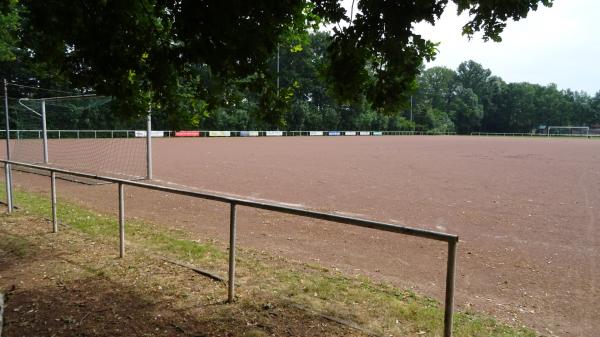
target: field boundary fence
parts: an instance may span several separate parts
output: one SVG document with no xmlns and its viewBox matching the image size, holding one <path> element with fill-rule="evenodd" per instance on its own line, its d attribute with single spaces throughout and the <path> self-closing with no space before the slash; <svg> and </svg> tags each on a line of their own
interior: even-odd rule
<svg viewBox="0 0 600 337">
<path fill-rule="evenodd" d="M 407 131 L 281 131 L 277 130 L 261 131 L 234 131 L 230 130 L 224 131 L 213 130 L 191 131 L 151 130 L 151 136 L 155 138 L 190 137 L 290 137 L 313 136 L 402 136 L 419 135 L 423 136 L 450 135 L 456 135 L 456 132 Z M 54 129 L 45 131 L 48 139 L 63 139 L 118 138 L 141 138 L 146 137 L 146 130 L 100 130 L 85 130 Z M 44 130 L 40 129 L 17 129 L 9 131 L 10 138 L 15 140 L 26 139 L 43 139 Z M 0 139 L 6 139 L 6 130 L 0 130 Z"/>
<path fill-rule="evenodd" d="M 594 134 L 588 133 L 584 134 L 568 133 L 569 134 L 563 133 L 550 133 L 552 134 L 546 133 L 512 133 L 490 132 L 471 132 L 470 135 L 473 136 L 491 136 L 514 137 L 535 137 L 540 138 L 557 137 L 570 138 L 568 137 L 581 138 L 586 138 L 590 139 L 595 138 L 599 138 L 600 134 Z"/>
<path fill-rule="evenodd" d="M 144 182 L 128 180 L 62 169 L 49 166 L 32 164 L 2 159 L 0 162 L 4 164 L 6 187 L 7 209 L 8 213 L 12 213 L 14 205 L 12 189 L 13 185 L 11 172 L 12 166 L 21 167 L 49 172 L 50 182 L 50 199 L 52 214 L 52 232 L 57 233 L 58 231 L 56 174 L 92 179 L 117 184 L 118 188 L 117 194 L 119 209 L 118 217 L 119 227 L 119 257 L 125 257 L 125 186 L 140 188 L 213 201 L 229 204 L 230 208 L 229 227 L 228 286 L 228 301 L 233 302 L 235 298 L 235 282 L 237 226 L 237 208 L 240 206 L 305 217 L 355 226 L 431 240 L 439 241 L 447 243 L 444 312 L 444 337 L 452 337 L 452 332 L 454 309 L 454 297 L 458 236 L 451 234 L 352 217 L 330 213 L 319 212 L 285 205 L 232 197 L 213 193 L 196 191 L 180 188 L 170 187 Z"/>
<path fill-rule="evenodd" d="M 55 130 L 46 130 L 47 139 L 91 139 L 114 138 L 145 138 L 147 130 L 84 130 L 86 129 L 76 130 L 57 129 Z M 14 140 L 29 139 L 43 139 L 43 135 L 44 131 L 40 129 L 32 129 L 30 130 L 10 130 L 10 138 Z M 151 133 L 152 137 L 160 137 L 169 138 L 174 133 L 171 131 L 161 131 L 153 130 Z M 0 139 L 6 139 L 6 130 L 0 130 Z"/>
<path fill-rule="evenodd" d="M 420 131 L 341 131 L 327 131 L 323 130 L 303 131 L 281 131 L 277 130 L 265 131 L 211 131 L 204 130 L 200 131 L 175 131 L 173 134 L 174 137 L 300 137 L 329 136 L 333 137 L 338 136 L 397 136 L 420 135 L 456 135 L 456 132 L 442 132 Z"/>
</svg>

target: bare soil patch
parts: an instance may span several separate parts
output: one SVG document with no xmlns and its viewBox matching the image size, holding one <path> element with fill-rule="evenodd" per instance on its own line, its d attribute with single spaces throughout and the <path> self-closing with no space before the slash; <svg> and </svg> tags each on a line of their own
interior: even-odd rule
<svg viewBox="0 0 600 337">
<path fill-rule="evenodd" d="M 597 220 L 600 216 L 600 142 L 576 139 L 533 139 L 469 137 L 291 137 L 287 138 L 223 139 L 162 139 L 154 142 L 155 176 L 160 183 L 172 183 L 247 197 L 280 201 L 326 211 L 334 211 L 423 228 L 445 231 L 460 235 L 457 291 L 459 308 L 486 312 L 514 325 L 527 324 L 548 335 L 573 336 L 593 336 L 600 328 L 600 237 Z M 443 245 L 339 225 L 241 208 L 239 216 L 240 244 L 302 261 L 315 261 L 350 274 L 365 274 L 442 299 L 445 250 Z M 224 205 L 128 188 L 126 204 L 128 217 L 140 217 L 195 232 L 199 235 L 226 239 L 228 211 Z M 59 195 L 102 211 L 116 211 L 116 186 L 83 186 L 59 181 Z M 31 190 L 48 191 L 48 178 L 16 173 L 15 183 Z"/>
</svg>

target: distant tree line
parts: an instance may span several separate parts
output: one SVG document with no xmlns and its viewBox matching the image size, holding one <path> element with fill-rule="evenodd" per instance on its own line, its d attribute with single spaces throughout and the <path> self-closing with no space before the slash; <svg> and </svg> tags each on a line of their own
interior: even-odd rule
<svg viewBox="0 0 600 337">
<path fill-rule="evenodd" d="M 310 35 L 308 41 L 302 47 L 294 46 L 279 47 L 279 72 L 277 72 L 277 57 L 273 57 L 268 74 L 273 81 L 279 80 L 279 90 L 273 93 L 279 96 L 283 103 L 280 109 L 280 114 L 260 110 L 265 108 L 250 89 L 238 84 L 232 85 L 227 92 L 226 104 L 221 104 L 201 119 L 198 126 L 203 129 L 219 129 L 236 130 L 277 128 L 294 131 L 309 130 L 410 130 L 415 127 L 401 111 L 384 113 L 372 107 L 367 97 L 368 93 L 359 94 L 351 99 L 341 101 L 332 94 L 331 87 L 323 73 L 327 66 L 326 51 L 331 42 L 331 36 L 323 32 Z M 277 116 L 277 119 L 269 119 L 268 116 Z"/>
<path fill-rule="evenodd" d="M 588 93 L 569 90 L 559 90 L 555 84 L 545 86 L 523 82 L 519 83 L 507 83 L 480 64 L 473 61 L 462 62 L 456 71 L 443 67 L 435 67 L 425 70 L 418 79 L 419 87 L 415 96 L 416 108 L 415 122 L 419 128 L 444 131 L 453 130 L 459 133 L 467 133 L 475 131 L 490 132 L 528 132 L 539 126 L 591 126 L 600 124 L 600 90 L 592 97 Z"/>
<path fill-rule="evenodd" d="M 325 33 L 311 34 L 309 43 L 300 50 L 280 48 L 279 94 L 287 97 L 288 105 L 279 123 L 270 124 L 256 117 L 259 103 L 252 100 L 250 95 L 239 92 L 227 100 L 228 104 L 221 106 L 201 119 L 199 126 L 204 129 L 263 129 L 280 125 L 287 130 L 409 130 L 467 133 L 476 131 L 487 132 L 529 132 L 540 125 L 581 126 L 592 126 L 600 123 L 600 90 L 593 97 L 586 93 L 569 90 L 560 90 L 553 84 L 545 86 L 528 83 L 507 83 L 477 62 L 465 61 L 455 70 L 444 67 L 434 67 L 423 70 L 417 79 L 417 87 L 411 101 L 405 104 L 406 108 L 393 113 L 382 113 L 370 105 L 365 95 L 357 95 L 354 99 L 341 102 L 333 98 L 328 89 L 328 84 L 320 72 L 326 67 L 325 52 L 331 38 Z M 275 72 L 275 59 L 271 72 Z"/>
<path fill-rule="evenodd" d="M 235 79 L 223 79 L 206 65 L 186 65 L 185 70 L 180 73 L 176 90 L 168 94 L 178 98 L 170 100 L 168 105 L 155 107 L 153 114 L 154 129 L 257 130 L 261 129 L 304 130 L 409 130 L 467 133 L 475 131 L 492 132 L 528 132 L 540 125 L 592 126 L 600 123 L 600 91 L 592 97 L 586 93 L 559 89 L 554 85 L 543 86 L 529 83 L 507 83 L 474 61 L 463 62 L 455 71 L 441 66 L 421 70 L 413 85 L 411 98 L 395 109 L 381 109 L 374 106 L 368 90 L 358 90 L 359 94 L 343 99 L 333 92 L 330 77 L 324 75 L 332 62 L 327 55 L 333 37 L 326 32 L 310 33 L 300 44 L 295 38 L 279 46 L 279 73 L 277 69 L 277 54 L 272 55 L 264 72 L 258 73 Z M 144 118 L 134 114 L 120 114 L 122 101 L 117 98 L 110 104 L 97 104 L 93 102 L 62 101 L 49 108 L 49 127 L 57 129 L 119 129 L 144 127 Z M 0 61 L 0 74 L 22 84 L 68 90 L 73 84 L 66 78 L 50 73 L 34 60 L 23 56 L 10 61 Z M 26 88 L 9 87 L 9 97 L 34 97 L 60 95 L 52 92 L 36 92 Z M 12 112 L 13 128 L 31 128 L 35 120 L 23 119 L 16 109 Z M 374 72 L 366 72 L 365 76 L 375 79 Z M 269 81 L 270 85 L 258 85 Z M 170 113 L 173 108 L 179 113 Z"/>
</svg>

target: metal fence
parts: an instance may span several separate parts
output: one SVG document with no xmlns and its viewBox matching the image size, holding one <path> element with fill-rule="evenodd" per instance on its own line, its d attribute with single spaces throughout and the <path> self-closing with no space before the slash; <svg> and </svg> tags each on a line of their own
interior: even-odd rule
<svg viewBox="0 0 600 337">
<path fill-rule="evenodd" d="M 457 244 L 459 240 L 458 236 L 445 233 L 374 221 L 352 217 L 314 211 L 272 203 L 261 202 L 211 193 L 194 191 L 178 188 L 168 187 L 144 182 L 134 181 L 78 172 L 46 166 L 25 163 L 7 160 L 0 160 L 4 164 L 6 181 L 6 189 L 8 212 L 12 213 L 13 207 L 12 181 L 11 166 L 17 166 L 49 172 L 50 176 L 52 219 L 53 232 L 58 233 L 56 173 L 98 180 L 118 185 L 119 221 L 119 256 L 123 257 L 125 253 L 125 213 L 124 190 L 125 186 L 129 186 L 226 203 L 230 205 L 229 251 L 228 274 L 228 302 L 234 302 L 235 280 L 236 214 L 237 206 L 242 206 L 295 215 L 367 228 L 433 240 L 446 242 L 448 250 L 447 254 L 444 327 L 444 337 L 451 337 L 452 333 L 454 302 L 454 294 Z"/>
<path fill-rule="evenodd" d="M 243 131 L 239 130 L 217 131 L 212 131 L 205 130 L 201 131 L 198 131 L 200 137 L 207 137 L 214 136 L 210 133 L 220 132 L 225 133 L 218 136 L 222 137 L 244 137 L 259 136 L 257 137 L 270 136 L 296 137 L 317 136 L 397 136 L 420 135 L 456 135 L 456 132 L 445 132 L 423 131 L 405 131 L 401 130 L 395 131 L 326 131 L 321 130 L 305 131 Z M 250 132 L 254 132 L 254 134 L 248 133 Z"/>
<path fill-rule="evenodd" d="M 243 137 L 256 136 L 261 137 L 270 136 L 274 136 L 273 132 L 277 132 L 277 136 L 289 137 L 310 136 L 397 136 L 422 135 L 456 135 L 455 132 L 412 131 L 316 131 L 320 134 L 314 134 L 314 131 L 251 131 L 255 133 L 250 135 L 249 131 L 216 131 L 221 133 L 219 137 Z M 139 134 L 140 130 L 78 130 L 57 129 L 53 130 L 46 130 L 47 139 L 95 139 L 118 138 L 140 138 Z M 16 130 L 10 130 L 10 138 L 14 140 L 29 139 L 43 139 L 44 131 L 41 129 L 20 129 Z M 178 132 L 166 130 L 163 131 L 155 130 L 151 137 L 156 137 L 157 132 L 162 133 L 161 136 L 166 138 L 176 137 Z M 213 137 L 214 131 L 203 130 L 201 131 L 192 131 L 199 135 L 194 137 Z M 0 130 L 0 139 L 6 139 L 6 130 Z"/>
<path fill-rule="evenodd" d="M 588 138 L 593 138 L 600 137 L 600 134 L 575 134 L 571 133 L 567 134 L 563 133 L 555 133 L 557 134 L 551 133 L 552 134 L 546 133 L 511 133 L 489 132 L 471 132 L 470 136 L 491 136 L 514 137 L 565 137 Z"/>
<path fill-rule="evenodd" d="M 118 138 L 146 138 L 144 137 L 136 136 L 136 132 L 141 132 L 138 130 L 75 130 L 58 129 L 56 130 L 46 130 L 47 138 L 52 139 L 95 139 Z M 10 130 L 10 138 L 14 140 L 29 139 L 43 139 L 43 130 L 39 129 L 34 129 L 28 130 L 22 129 L 24 130 Z M 153 131 L 156 132 L 162 132 L 164 137 L 171 138 L 172 132 L 170 131 Z M 6 131 L 1 129 L 0 134 L 0 138 L 5 140 Z M 152 137 L 157 137 L 154 133 Z"/>
</svg>

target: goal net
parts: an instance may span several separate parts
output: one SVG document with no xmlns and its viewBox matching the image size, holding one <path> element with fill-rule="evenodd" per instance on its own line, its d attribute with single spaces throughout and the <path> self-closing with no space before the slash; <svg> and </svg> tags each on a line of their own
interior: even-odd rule
<svg viewBox="0 0 600 337">
<path fill-rule="evenodd" d="M 142 137 L 135 137 L 135 131 L 124 129 L 112 112 L 111 99 L 107 97 L 91 96 L 70 96 L 40 99 L 28 98 L 8 98 L 10 134 L 11 160 L 35 164 L 43 164 L 76 171 L 130 179 L 138 179 L 145 178 L 147 173 L 146 158 L 146 140 Z M 145 117 L 127 124 L 138 129 L 145 129 Z M 5 120 L 0 133 L 6 140 Z M 42 122 L 45 110 L 46 128 Z M 6 151 L 3 146 L 2 157 L 6 158 Z"/>
<path fill-rule="evenodd" d="M 548 136 L 580 136 L 585 137 L 589 136 L 589 132 L 590 128 L 586 126 L 549 126 L 547 129 Z"/>
</svg>

